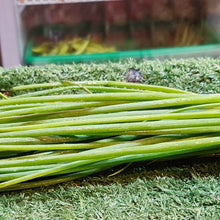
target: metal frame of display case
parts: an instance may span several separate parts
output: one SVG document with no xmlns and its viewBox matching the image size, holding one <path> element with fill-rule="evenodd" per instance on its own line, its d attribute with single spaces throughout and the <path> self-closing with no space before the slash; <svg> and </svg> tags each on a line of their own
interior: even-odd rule
<svg viewBox="0 0 220 220">
<path fill-rule="evenodd" d="M 21 59 L 19 45 L 19 35 L 18 30 L 17 15 L 16 6 L 14 0 L 1 0 L 0 15 L 0 42 L 1 46 L 2 64 L 5 68 L 16 66 L 20 64 L 21 64 Z"/>
</svg>

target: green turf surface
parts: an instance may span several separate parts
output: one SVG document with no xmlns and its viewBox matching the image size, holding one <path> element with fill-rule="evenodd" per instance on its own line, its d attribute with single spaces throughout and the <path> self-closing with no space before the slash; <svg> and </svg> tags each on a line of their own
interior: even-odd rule
<svg viewBox="0 0 220 220">
<path fill-rule="evenodd" d="M 105 219 L 201 219 L 220 220 L 220 164 L 218 155 L 209 157 L 195 158 L 190 158 L 186 160 L 180 160 L 164 162 L 160 162 L 154 161 L 153 163 L 145 162 L 132 164 L 122 172 L 114 176 L 108 176 L 124 167 L 123 166 L 117 167 L 108 171 L 78 180 L 56 186 L 31 190 L 25 190 L 20 192 L 4 193 L 0 193 L 0 219 Z M 208 59 L 172 60 L 168 61 L 147 61 L 137 62 L 133 60 L 129 60 L 117 63 L 95 64 L 78 64 L 59 66 L 52 65 L 37 67 L 22 67 L 5 70 L 0 69 L 0 90 L 10 90 L 11 87 L 16 85 L 65 80 L 124 80 L 127 68 L 136 68 L 140 70 L 144 78 L 144 83 L 168 86 L 195 92 L 204 93 L 211 93 L 220 92 L 220 59 Z"/>
<path fill-rule="evenodd" d="M 220 59 L 206 58 L 208 59 L 203 58 L 199 59 L 179 60 L 151 61 L 144 61 L 138 62 L 132 59 L 117 63 L 93 64 L 54 65 L 41 66 L 27 67 L 19 67 L 6 70 L 0 69 L 0 89 L 6 88 L 10 88 L 17 85 L 47 82 L 53 82 L 61 80 L 73 80 L 77 81 L 90 80 L 124 80 L 127 68 L 139 68 L 143 76 L 143 80 L 145 83 L 173 87 L 190 91 L 202 93 L 207 93 L 220 92 L 219 82 L 220 84 Z"/>
<path fill-rule="evenodd" d="M 219 176 L 220 168 L 220 164 L 217 157 L 205 157 L 201 158 L 191 158 L 186 160 L 182 160 L 165 162 L 156 162 L 149 164 L 144 162 L 130 165 L 126 170 L 119 174 L 111 177 L 110 175 L 122 167 L 117 167 L 112 170 L 72 182 L 59 185 L 54 187 L 1 194 L 0 201 L 0 215 L 4 219 L 110 219 L 191 219 L 218 220 L 220 211 L 220 180 Z"/>
</svg>

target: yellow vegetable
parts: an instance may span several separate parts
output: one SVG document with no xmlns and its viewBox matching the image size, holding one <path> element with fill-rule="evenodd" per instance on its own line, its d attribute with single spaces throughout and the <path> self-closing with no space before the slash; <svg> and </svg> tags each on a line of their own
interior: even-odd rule
<svg viewBox="0 0 220 220">
<path fill-rule="evenodd" d="M 56 44 L 55 44 L 51 42 L 45 42 L 40 45 L 33 48 L 32 51 L 34 54 L 43 55 L 43 56 L 48 55 L 59 55 L 76 54 L 74 55 L 84 54 L 99 53 L 114 52 L 115 48 L 114 47 L 110 47 L 103 44 L 92 41 L 90 37 L 89 36 L 85 39 L 78 37 L 73 38 L 75 39 L 69 40 L 64 40 L 60 41 Z"/>
</svg>

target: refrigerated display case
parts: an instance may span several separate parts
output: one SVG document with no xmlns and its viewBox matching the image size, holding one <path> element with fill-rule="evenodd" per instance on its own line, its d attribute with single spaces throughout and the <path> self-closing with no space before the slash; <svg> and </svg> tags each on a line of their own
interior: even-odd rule
<svg viewBox="0 0 220 220">
<path fill-rule="evenodd" d="M 20 62 L 31 65 L 51 63 L 64 63 L 111 60 L 130 57 L 137 58 L 158 58 L 181 57 L 206 56 L 220 56 L 220 0 L 116 0 L 89 0 L 85 1 L 75 0 L 12 0 L 15 6 L 14 8 L 16 24 L 17 42 L 17 48 Z"/>
</svg>

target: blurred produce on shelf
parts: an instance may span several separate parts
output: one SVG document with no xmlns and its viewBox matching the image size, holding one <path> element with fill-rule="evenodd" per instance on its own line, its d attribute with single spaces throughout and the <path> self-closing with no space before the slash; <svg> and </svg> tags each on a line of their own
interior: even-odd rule
<svg viewBox="0 0 220 220">
<path fill-rule="evenodd" d="M 128 1 L 108 1 L 104 3 L 105 15 L 105 40 L 107 43 L 111 43 L 117 46 L 121 45 L 122 44 L 126 41 L 128 32 L 127 26 L 128 24 L 127 10 L 128 6 Z"/>
<path fill-rule="evenodd" d="M 112 47 L 109 47 L 100 43 L 97 42 L 89 37 L 88 37 L 84 39 L 79 37 L 76 37 L 72 39 L 60 40 L 58 43 L 54 43 L 50 41 L 47 41 L 42 43 L 38 46 L 37 46 L 32 49 L 32 53 L 44 56 L 50 55 L 61 55 L 74 54 L 76 55 L 85 53 L 86 54 L 97 53 L 101 53 L 114 52 L 116 48 Z"/>
<path fill-rule="evenodd" d="M 46 55 L 78 54 L 78 49 L 71 46 L 71 42 L 75 40 L 79 40 L 81 47 L 89 41 L 88 45 L 79 53 L 100 53 L 116 51 L 139 50 L 153 48 L 198 45 L 210 43 L 216 43 L 216 38 L 210 36 L 207 22 L 207 18 L 211 15 L 216 16 L 220 13 L 219 6 L 220 8 L 219 0 L 144 0 L 118 0 L 113 1 L 100 1 L 65 4 L 44 5 L 36 6 L 27 6 L 24 10 L 22 16 L 23 25 L 30 40 L 34 39 L 34 46 L 33 50 L 35 54 Z M 91 44 L 96 44 L 95 49 L 90 48 Z M 71 39 L 67 38 L 71 35 Z M 36 52 L 43 50 L 43 52 Z"/>
<path fill-rule="evenodd" d="M 175 30 L 174 36 L 173 45 L 170 46 L 186 46 L 203 44 L 205 41 L 205 37 L 204 39 L 202 28 L 195 27 L 188 25 L 184 25 L 178 25 L 176 29 Z"/>
<path fill-rule="evenodd" d="M 152 7 L 152 19 L 158 21 L 167 21 L 167 22 L 171 21 L 175 19 L 174 15 L 174 11 L 172 6 L 172 0 L 157 0 L 155 1 L 151 1 L 153 2 Z"/>
<path fill-rule="evenodd" d="M 140 0 L 132 1 L 134 0 L 129 0 L 128 16 L 129 20 L 129 28 L 131 41 L 132 41 L 134 46 L 139 49 L 140 48 L 147 48 L 151 46 L 151 35 L 150 31 L 151 27 L 150 22 L 151 17 L 152 5 L 153 1 L 151 0 Z"/>
<path fill-rule="evenodd" d="M 151 0 L 138 0 L 132 1 L 134 0 L 129 0 L 129 8 L 128 6 L 129 19 L 132 21 L 144 21 L 151 18 L 151 14 L 153 1 Z"/>
<path fill-rule="evenodd" d="M 206 10 L 207 18 L 213 29 L 220 35 L 220 0 L 206 0 Z"/>
<path fill-rule="evenodd" d="M 154 47 L 173 47 L 188 46 L 204 44 L 208 39 L 210 37 L 206 25 L 200 24 L 202 25 L 191 25 L 187 23 L 175 23 L 165 26 L 164 26 L 160 24 L 155 24 L 152 29 L 152 43 Z M 213 40 L 214 42 L 214 37 Z"/>
<path fill-rule="evenodd" d="M 178 0 L 173 0 L 173 7 L 174 15 L 176 19 L 193 20 L 194 20 L 199 12 L 198 7 L 200 7 L 201 6 L 194 4 L 197 2 L 194 0 L 195 1 L 189 0 L 182 0 L 184 1 Z"/>
</svg>

